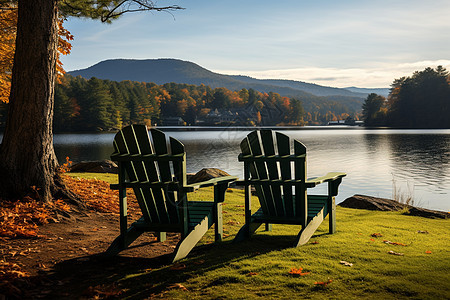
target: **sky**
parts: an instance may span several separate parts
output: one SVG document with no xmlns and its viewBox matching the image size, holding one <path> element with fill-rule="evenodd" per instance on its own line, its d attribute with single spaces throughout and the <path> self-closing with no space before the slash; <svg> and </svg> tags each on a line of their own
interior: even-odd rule
<svg viewBox="0 0 450 300">
<path fill-rule="evenodd" d="M 289 79 L 336 87 L 388 88 L 394 79 L 411 75 L 426 68 L 441 65 L 450 70 L 450 1 L 446 0 L 356 0 L 280 0 L 276 1 L 256 0 L 160 0 L 155 3 L 161 6 L 176 4 L 186 9 L 170 12 L 128 13 L 109 25 L 96 20 L 69 18 L 64 25 L 74 36 L 72 54 L 62 58 L 65 70 L 69 71 L 86 68 L 103 60 L 120 58 L 139 59 L 174 58 L 193 62 L 211 71 L 223 74 L 244 75 L 262 79 Z"/>
</svg>

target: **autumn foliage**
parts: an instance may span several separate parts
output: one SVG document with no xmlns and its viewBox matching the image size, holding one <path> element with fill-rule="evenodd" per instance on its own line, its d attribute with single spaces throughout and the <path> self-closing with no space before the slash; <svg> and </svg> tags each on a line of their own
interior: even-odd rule
<svg viewBox="0 0 450 300">
<path fill-rule="evenodd" d="M 11 86 L 11 78 L 14 59 L 15 45 L 15 41 L 17 30 L 17 23 L 18 11 L 17 7 L 11 4 L 4 4 L 0 9 L 0 102 L 8 103 Z M 56 68 L 58 75 L 62 75 L 65 73 L 62 62 L 60 60 L 60 55 L 70 55 L 71 47 L 70 41 L 73 40 L 73 36 L 63 25 L 64 20 L 61 16 L 58 21 L 58 32 L 59 36 L 58 41 L 58 56 Z"/>
<path fill-rule="evenodd" d="M 61 200 L 57 200 L 51 204 L 47 204 L 41 201 L 37 201 L 28 195 L 19 201 L 8 201 L 4 200 L 0 201 L 0 237 L 15 238 L 33 238 L 38 237 L 38 225 L 46 224 L 51 221 L 58 222 L 53 215 L 52 211 L 56 210 L 69 211 L 70 207 Z"/>
</svg>

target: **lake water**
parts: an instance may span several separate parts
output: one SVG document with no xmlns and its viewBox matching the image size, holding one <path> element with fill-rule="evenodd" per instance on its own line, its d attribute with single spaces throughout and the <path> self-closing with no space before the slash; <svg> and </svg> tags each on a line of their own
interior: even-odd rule
<svg viewBox="0 0 450 300">
<path fill-rule="evenodd" d="M 450 130 L 402 130 L 382 129 L 370 130 L 362 128 L 310 128 L 306 127 L 296 130 L 278 130 L 298 140 L 307 146 L 308 177 L 321 176 L 330 171 L 341 171 L 349 174 L 344 179 L 336 199 L 338 203 L 355 194 L 363 194 L 381 197 L 392 198 L 395 189 L 402 194 L 413 196 L 415 206 L 450 211 Z M 250 132 L 245 130 L 235 130 L 179 131 L 168 128 L 163 131 L 181 141 L 186 147 L 188 172 L 194 173 L 205 167 L 214 167 L 224 170 L 230 174 L 242 177 L 243 171 L 243 164 L 237 161 L 240 141 Z M 80 161 L 108 159 L 113 150 L 112 145 L 114 133 L 94 133 L 92 134 L 56 134 L 54 138 L 55 150 L 61 163 L 67 155 L 74 162 Z M 318 193 L 326 191 L 326 184 L 316 189 Z"/>
</svg>

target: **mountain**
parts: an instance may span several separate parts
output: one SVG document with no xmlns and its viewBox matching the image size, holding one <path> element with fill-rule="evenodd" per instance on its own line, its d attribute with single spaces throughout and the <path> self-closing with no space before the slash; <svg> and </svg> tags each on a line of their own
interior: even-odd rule
<svg viewBox="0 0 450 300">
<path fill-rule="evenodd" d="M 275 92 L 282 96 L 293 97 L 303 101 L 306 106 L 314 102 L 320 103 L 321 102 L 335 101 L 347 106 L 353 111 L 357 111 L 361 109 L 362 102 L 368 93 L 355 92 L 347 89 L 328 87 L 318 85 L 299 81 L 285 80 L 264 80 L 238 75 L 225 75 L 212 72 L 192 62 L 173 59 L 149 59 L 145 60 L 125 59 L 112 59 L 103 61 L 85 69 L 68 72 L 71 76 L 80 76 L 88 79 L 94 77 L 101 79 L 106 79 L 120 82 L 126 80 L 144 82 L 152 82 L 158 84 L 162 84 L 172 82 L 199 85 L 201 84 L 208 85 L 213 88 L 220 87 L 224 87 L 231 90 L 239 90 L 243 88 L 256 90 L 262 92 Z"/>
<path fill-rule="evenodd" d="M 388 88 L 364 88 L 352 87 L 348 87 L 344 89 L 351 91 L 351 92 L 367 94 L 373 93 L 386 97 L 389 95 L 390 91 L 390 89 Z"/>
</svg>

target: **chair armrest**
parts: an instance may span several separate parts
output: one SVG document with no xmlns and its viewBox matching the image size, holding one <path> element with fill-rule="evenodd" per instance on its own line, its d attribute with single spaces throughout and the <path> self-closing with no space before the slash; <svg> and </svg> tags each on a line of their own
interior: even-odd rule
<svg viewBox="0 0 450 300">
<path fill-rule="evenodd" d="M 219 177 L 211 179 L 206 181 L 198 182 L 186 185 L 182 187 L 183 191 L 187 192 L 191 192 L 203 187 L 205 187 L 212 186 L 220 184 L 229 183 L 239 178 L 235 176 L 221 176 L 223 177 Z"/>
<path fill-rule="evenodd" d="M 346 176 L 348 174 L 341 172 L 332 172 L 328 173 L 324 176 L 319 177 L 315 177 L 307 179 L 306 183 L 306 187 L 309 188 L 315 187 L 317 185 L 325 182 L 329 182 L 337 180 L 342 178 Z"/>
<path fill-rule="evenodd" d="M 117 190 L 121 188 L 155 188 L 153 187 L 161 188 L 168 187 L 169 190 L 173 190 L 174 191 L 178 189 L 178 183 L 176 182 L 171 181 L 167 182 L 142 182 L 134 181 L 132 182 L 127 182 L 115 184 L 110 184 L 110 189 L 115 190 Z"/>
<path fill-rule="evenodd" d="M 240 180 L 235 182 L 236 185 L 240 186 L 244 186 L 262 184 L 278 186 L 284 185 L 282 186 L 294 186 L 302 183 L 302 180 L 288 179 L 290 180 L 272 179 L 250 179 L 248 180 Z"/>
</svg>

